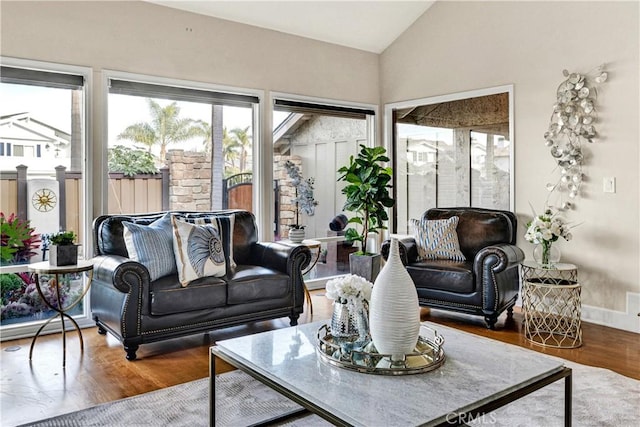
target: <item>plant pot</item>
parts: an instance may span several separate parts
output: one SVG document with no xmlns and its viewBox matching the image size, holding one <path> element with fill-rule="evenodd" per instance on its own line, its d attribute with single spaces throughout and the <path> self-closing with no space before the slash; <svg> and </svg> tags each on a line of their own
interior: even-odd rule
<svg viewBox="0 0 640 427">
<path fill-rule="evenodd" d="M 381 269 L 382 261 L 382 257 L 380 254 L 368 255 L 358 255 L 351 253 L 349 255 L 350 273 L 360 276 L 373 283 L 377 277 Z"/>
<path fill-rule="evenodd" d="M 78 245 L 50 245 L 49 250 L 49 264 L 53 266 L 62 266 L 73 265 L 77 264 L 78 254 Z"/>
<path fill-rule="evenodd" d="M 288 235 L 289 240 L 294 243 L 300 243 L 304 240 L 305 236 L 305 230 L 303 229 L 299 229 L 293 228 L 289 230 Z"/>
</svg>

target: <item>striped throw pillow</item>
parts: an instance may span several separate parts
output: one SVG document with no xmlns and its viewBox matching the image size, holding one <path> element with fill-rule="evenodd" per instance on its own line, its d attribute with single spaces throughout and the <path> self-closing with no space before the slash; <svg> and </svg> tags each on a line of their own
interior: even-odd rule
<svg viewBox="0 0 640 427">
<path fill-rule="evenodd" d="M 432 220 L 420 219 L 422 220 L 411 219 L 410 224 L 412 229 L 412 233 L 416 241 L 418 248 L 418 253 L 421 260 L 437 260 L 439 259 L 457 261 L 465 261 L 466 259 L 460 249 L 456 229 L 460 217 L 454 216 L 448 219 L 436 220 Z"/>
<path fill-rule="evenodd" d="M 148 269 L 150 276 L 150 280 L 153 281 L 161 277 L 176 273 L 177 269 L 173 249 L 173 235 L 172 230 L 171 217 L 167 214 L 148 225 L 142 225 L 129 222 L 123 221 L 123 235 L 128 253 L 130 258 L 142 264 Z"/>
</svg>

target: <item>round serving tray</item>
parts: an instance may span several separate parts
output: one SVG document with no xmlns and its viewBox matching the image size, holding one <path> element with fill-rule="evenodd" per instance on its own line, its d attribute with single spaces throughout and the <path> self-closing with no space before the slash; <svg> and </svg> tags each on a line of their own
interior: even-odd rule
<svg viewBox="0 0 640 427">
<path fill-rule="evenodd" d="M 444 338 L 431 328 L 421 325 L 420 333 L 415 351 L 405 355 L 402 360 L 391 360 L 391 355 L 381 354 L 376 351 L 371 341 L 363 342 L 353 341 L 332 337 L 329 325 L 324 325 L 318 330 L 316 351 L 322 361 L 330 365 L 363 373 L 387 375 L 401 375 L 418 374 L 431 371 L 441 366 L 445 360 L 445 353 L 443 348 Z"/>
</svg>

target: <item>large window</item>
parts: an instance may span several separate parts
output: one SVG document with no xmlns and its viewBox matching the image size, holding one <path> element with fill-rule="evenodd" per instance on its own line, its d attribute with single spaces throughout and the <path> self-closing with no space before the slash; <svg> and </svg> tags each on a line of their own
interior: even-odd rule
<svg viewBox="0 0 640 427">
<path fill-rule="evenodd" d="M 350 156 L 357 154 L 360 145 L 373 145 L 374 110 L 367 107 L 330 104 L 276 96 L 274 100 L 273 149 L 273 165 L 276 194 L 274 234 L 276 239 L 287 239 L 289 231 L 293 225 L 305 226 L 305 238 L 321 242 L 320 250 L 313 248 L 317 262 L 312 270 L 307 273 L 306 284 L 315 287 L 311 280 L 316 279 L 319 287 L 327 277 L 349 273 L 348 254 L 356 249 L 344 243 L 343 230 L 331 230 L 329 225 L 336 216 L 343 214 L 344 196 L 341 192 L 344 182 L 337 182 L 339 168 L 348 164 Z M 306 213 L 300 203 L 301 190 L 297 190 L 288 168 L 293 168 L 300 173 L 305 181 L 311 180 L 315 205 L 312 211 Z"/>
<path fill-rule="evenodd" d="M 20 228 L 21 221 L 27 221 L 34 230 L 24 242 L 27 249 L 3 255 L 0 277 L 2 305 L 2 340 L 33 334 L 41 323 L 55 314 L 42 300 L 35 286 L 35 277 L 27 272 L 26 263 L 40 262 L 48 257 L 40 239 L 45 235 L 63 230 L 74 231 L 78 237 L 80 257 L 89 256 L 87 248 L 89 223 L 86 207 L 91 204 L 88 198 L 90 181 L 86 174 L 87 145 L 86 131 L 88 89 L 92 72 L 86 68 L 8 58 L 3 58 L 0 73 L 0 141 L 1 174 L 0 209 L 4 216 L 3 237 L 6 229 Z M 74 299 L 86 278 L 82 275 L 64 275 L 58 284 L 52 277 L 40 275 L 40 283 L 44 294 L 51 297 L 56 286 L 60 288 L 63 305 Z M 84 301 L 75 306 L 71 313 L 81 325 L 90 324 L 88 306 Z M 48 324 L 46 331 L 60 330 L 60 321 Z"/>
<path fill-rule="evenodd" d="M 108 195 L 108 213 L 125 213 L 148 212 L 171 209 L 202 210 L 237 208 L 253 211 L 253 146 L 255 142 L 254 117 L 259 101 L 257 96 L 216 90 L 187 82 L 176 82 L 141 76 L 108 73 L 108 164 L 109 172 Z"/>
<path fill-rule="evenodd" d="M 511 85 L 414 101 L 391 104 L 386 107 L 390 146 L 393 158 L 396 205 L 394 209 L 394 232 L 407 234 L 409 219 L 420 217 L 428 208 L 466 206 L 510 210 L 514 208 L 513 163 L 513 94 Z"/>
</svg>

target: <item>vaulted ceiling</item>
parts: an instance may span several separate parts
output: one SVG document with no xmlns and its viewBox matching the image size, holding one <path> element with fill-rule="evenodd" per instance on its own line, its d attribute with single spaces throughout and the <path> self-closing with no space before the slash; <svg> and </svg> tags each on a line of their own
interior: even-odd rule
<svg viewBox="0 0 640 427">
<path fill-rule="evenodd" d="M 419 0 L 404 1 L 400 0 L 370 1 L 365 0 L 353 1 L 248 1 L 238 0 L 230 1 L 204 0 L 197 1 L 147 0 L 155 4 L 251 25 L 376 53 L 381 53 L 419 17 L 432 5 L 435 1 Z"/>
</svg>

